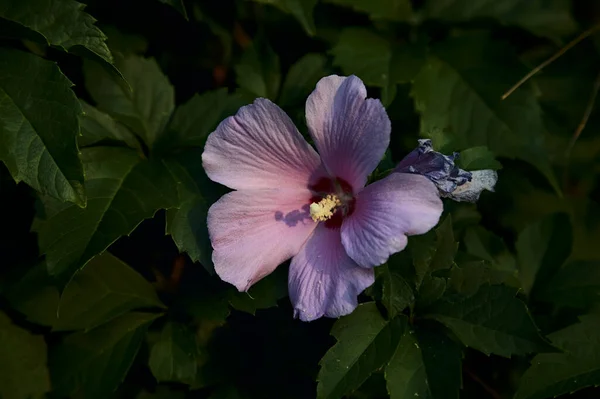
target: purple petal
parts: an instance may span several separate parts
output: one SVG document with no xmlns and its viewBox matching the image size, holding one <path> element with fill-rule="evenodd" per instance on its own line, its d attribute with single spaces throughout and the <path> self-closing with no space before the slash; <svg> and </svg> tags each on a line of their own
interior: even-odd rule
<svg viewBox="0 0 600 399">
<path fill-rule="evenodd" d="M 431 140 L 427 139 L 420 139 L 418 147 L 406 156 L 396 167 L 395 172 L 406 173 L 420 174 L 428 178 L 437 186 L 441 193 L 448 194 L 455 190 L 459 186 L 471 180 L 471 173 L 463 170 L 454 165 L 454 160 L 458 157 L 458 153 L 447 156 L 433 150 Z"/>
<path fill-rule="evenodd" d="M 366 99 L 366 88 L 360 79 L 355 76 L 343 77 L 333 75 L 321 79 L 306 102 L 306 118 L 310 133 L 326 167 L 331 176 L 344 179 L 357 191 L 364 187 L 368 176 L 376 167 L 382 158 L 390 140 L 391 123 L 381 102 L 375 99 Z"/>
<path fill-rule="evenodd" d="M 253 104 L 240 108 L 236 115 L 225 119 L 208 138 L 202 157 L 202 162 L 208 176 L 213 180 L 234 189 L 287 188 L 306 188 L 315 174 L 323 174 L 320 158 L 316 152 L 304 139 L 284 111 L 267 99 L 258 98 Z"/>
<path fill-rule="evenodd" d="M 424 234 L 436 225 L 444 208 L 435 185 L 423 176 L 403 173 L 395 173 L 368 186 L 357 195 L 354 212 L 345 219 L 341 228 L 342 243 L 348 255 L 362 267 L 372 267 L 385 263 L 390 255 L 404 249 L 407 243 L 407 235 Z"/>
<path fill-rule="evenodd" d="M 357 296 L 366 288 L 374 282 L 374 270 L 361 268 L 347 255 L 341 243 L 339 229 L 333 229 L 327 228 L 320 224 L 301 250 L 292 260 L 289 271 L 289 295 L 294 308 L 295 315 L 304 321 L 312 321 L 323 316 L 332 317 L 337 317 L 351 313 L 357 306 Z"/>
<path fill-rule="evenodd" d="M 280 264 L 298 253 L 302 246 L 316 226 L 310 217 L 308 209 L 311 194 L 308 190 L 276 189 L 266 189 L 262 190 L 252 190 L 234 191 L 225 195 L 209 208 L 207 224 L 211 241 L 214 250 L 212 258 L 217 273 L 221 279 L 234 285 L 241 291 L 246 291 L 253 284 L 270 273 Z"/>
</svg>

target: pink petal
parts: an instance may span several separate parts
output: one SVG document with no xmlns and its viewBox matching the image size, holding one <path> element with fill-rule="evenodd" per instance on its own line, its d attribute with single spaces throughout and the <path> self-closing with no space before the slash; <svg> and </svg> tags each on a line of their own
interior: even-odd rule
<svg viewBox="0 0 600 399">
<path fill-rule="evenodd" d="M 348 255 L 362 267 L 372 267 L 385 263 L 389 256 L 404 249 L 407 243 L 407 235 L 424 234 L 436 225 L 441 215 L 443 208 L 436 186 L 426 177 L 419 175 L 400 173 L 395 173 L 368 186 L 357 195 L 354 211 L 351 215 L 345 218 L 341 227 L 341 237 L 343 245 Z"/>
<path fill-rule="evenodd" d="M 225 195 L 210 207 L 208 214 L 208 229 L 214 251 L 212 258 L 217 273 L 221 279 L 234 285 L 241 291 L 246 291 L 256 282 L 269 274 L 279 265 L 297 253 L 316 226 L 310 217 L 308 209 L 311 193 L 305 189 L 265 189 L 263 190 L 252 190 L 234 191 Z"/>
<path fill-rule="evenodd" d="M 351 313 L 357 307 L 357 296 L 366 288 L 374 282 L 374 270 L 361 268 L 351 259 L 347 255 L 341 244 L 339 229 L 329 229 L 320 224 L 301 250 L 292 260 L 289 271 L 289 295 L 297 316 L 304 321 L 312 321 L 323 316 L 332 317 L 337 317 Z"/>
<path fill-rule="evenodd" d="M 381 102 L 375 99 L 366 99 L 366 88 L 360 79 L 355 76 L 343 77 L 333 75 L 321 79 L 306 102 L 306 118 L 310 133 L 326 167 L 331 176 L 344 179 L 357 191 L 365 185 L 369 174 L 374 170 L 382 158 L 390 140 L 391 123 Z"/>
<path fill-rule="evenodd" d="M 306 188 L 311 178 L 320 168 L 321 162 L 317 153 L 304 139 L 284 111 L 267 99 L 258 98 L 253 104 L 240 108 L 236 115 L 225 119 L 208 137 L 202 157 L 202 162 L 208 176 L 213 180 L 234 189 L 287 188 Z"/>
</svg>

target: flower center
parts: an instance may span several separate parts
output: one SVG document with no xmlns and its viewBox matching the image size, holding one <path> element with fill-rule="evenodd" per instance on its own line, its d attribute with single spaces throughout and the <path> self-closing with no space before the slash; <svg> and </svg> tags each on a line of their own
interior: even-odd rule
<svg viewBox="0 0 600 399">
<path fill-rule="evenodd" d="M 354 210 L 355 200 L 352 186 L 344 180 L 340 178 L 322 178 L 308 188 L 314 193 L 310 201 L 309 210 L 311 218 L 316 222 L 323 222 L 324 226 L 328 228 L 339 228 L 342 224 L 344 218 L 352 214 Z"/>
<path fill-rule="evenodd" d="M 329 194 L 320 201 L 311 203 L 309 209 L 311 218 L 316 222 L 329 220 L 333 216 L 335 208 L 342 204 L 340 200 L 337 195 L 333 194 Z"/>
</svg>

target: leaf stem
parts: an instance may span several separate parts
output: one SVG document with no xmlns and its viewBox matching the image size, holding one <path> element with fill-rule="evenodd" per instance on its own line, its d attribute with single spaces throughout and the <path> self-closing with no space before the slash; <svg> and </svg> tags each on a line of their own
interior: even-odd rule
<svg viewBox="0 0 600 399">
<path fill-rule="evenodd" d="M 592 34 L 597 30 L 600 29 L 600 24 L 596 24 L 582 33 L 577 37 L 570 42 L 551 57 L 533 69 L 511 88 L 507 92 L 502 95 L 501 99 L 504 100 L 514 92 L 518 88 L 533 76 L 565 53 L 581 41 L 586 38 Z"/>
<path fill-rule="evenodd" d="M 466 367 L 465 366 L 464 370 L 469 376 L 472 379 L 476 382 L 480 384 L 486 392 L 488 392 L 493 399 L 503 399 L 502 396 L 487 384 L 468 368 Z"/>
<path fill-rule="evenodd" d="M 573 135 L 565 154 L 568 161 L 573 147 L 574 147 L 575 143 L 580 136 L 586 125 L 593 110 L 597 96 L 598 92 L 600 89 L 600 72 L 596 78 L 594 84 L 590 97 L 583 116 L 576 130 Z"/>
</svg>

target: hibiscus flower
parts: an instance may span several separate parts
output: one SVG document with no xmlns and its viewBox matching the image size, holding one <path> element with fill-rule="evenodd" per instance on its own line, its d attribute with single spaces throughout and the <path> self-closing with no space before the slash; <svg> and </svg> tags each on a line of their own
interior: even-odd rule
<svg viewBox="0 0 600 399">
<path fill-rule="evenodd" d="M 291 257 L 288 286 L 295 316 L 307 322 L 322 317 L 337 317 L 348 314 L 356 308 L 358 295 L 375 281 L 373 267 L 384 264 L 390 255 L 405 249 L 407 236 L 425 233 L 436 225 L 442 212 L 442 204 L 436 185 L 426 177 L 410 173 L 394 173 L 366 187 L 367 178 L 380 162 L 389 144 L 391 123 L 379 99 L 367 99 L 366 87 L 358 77 L 329 76 L 320 80 L 306 102 L 306 119 L 309 132 L 318 152 L 306 142 L 285 112 L 269 100 L 260 98 L 223 121 L 208 138 L 201 160 L 209 178 L 234 190 L 213 204 L 208 213 L 208 229 L 213 248 L 213 261 L 219 277 L 244 292 Z"/>
</svg>

